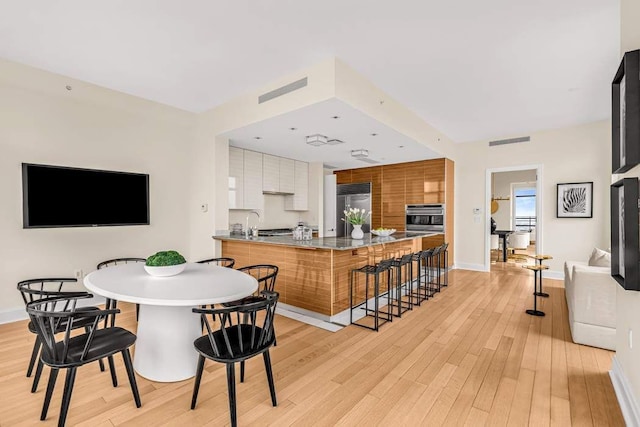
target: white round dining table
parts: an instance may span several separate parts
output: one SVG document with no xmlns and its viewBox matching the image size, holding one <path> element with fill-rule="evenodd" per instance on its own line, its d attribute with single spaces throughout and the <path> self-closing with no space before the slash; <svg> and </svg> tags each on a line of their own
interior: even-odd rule
<svg viewBox="0 0 640 427">
<path fill-rule="evenodd" d="M 172 382 L 184 380 L 195 376 L 198 356 L 193 344 L 194 340 L 202 335 L 202 328 L 200 316 L 192 312 L 193 307 L 234 301 L 252 294 L 258 289 L 258 280 L 247 274 L 233 269 L 203 264 L 189 263 L 183 272 L 177 275 L 168 277 L 157 277 L 149 275 L 144 269 L 144 263 L 135 263 L 112 266 L 92 272 L 85 277 L 84 285 L 91 292 L 112 299 L 140 304 L 140 307 L 134 356 L 134 368 L 138 374 L 153 381 L 164 382 Z"/>
</svg>

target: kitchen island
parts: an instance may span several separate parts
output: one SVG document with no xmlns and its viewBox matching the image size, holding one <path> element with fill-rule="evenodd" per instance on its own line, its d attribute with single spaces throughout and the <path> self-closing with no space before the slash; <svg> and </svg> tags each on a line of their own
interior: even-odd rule
<svg viewBox="0 0 640 427">
<path fill-rule="evenodd" d="M 278 236 L 245 238 L 239 235 L 217 235 L 212 238 L 222 241 L 222 256 L 235 258 L 235 268 L 257 264 L 273 264 L 279 267 L 275 290 L 280 293 L 280 302 L 307 314 L 329 321 L 339 313 L 349 308 L 349 279 L 351 270 L 387 258 L 399 256 L 406 253 L 422 250 L 422 238 L 432 236 L 438 233 L 420 232 L 397 232 L 388 237 L 378 237 L 367 233 L 362 240 L 340 237 L 314 238 L 310 240 L 294 240 L 289 236 Z"/>
</svg>

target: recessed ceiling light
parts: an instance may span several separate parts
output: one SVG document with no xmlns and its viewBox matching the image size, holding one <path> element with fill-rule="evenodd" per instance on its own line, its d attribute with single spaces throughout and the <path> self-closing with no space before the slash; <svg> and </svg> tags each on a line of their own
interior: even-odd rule
<svg viewBox="0 0 640 427">
<path fill-rule="evenodd" d="M 295 127 L 290 127 L 289 130 L 294 131 L 298 129 Z"/>
<path fill-rule="evenodd" d="M 399 145 L 398 148 L 404 148 L 404 145 Z"/>
<path fill-rule="evenodd" d="M 334 119 L 338 119 L 341 117 L 336 115 L 331 117 Z"/>
<path fill-rule="evenodd" d="M 254 139 L 259 140 L 263 138 L 259 136 L 255 136 L 257 137 L 254 137 Z"/>
<path fill-rule="evenodd" d="M 72 86 L 68 85 L 65 86 L 66 90 L 70 91 L 72 90 Z"/>
<path fill-rule="evenodd" d="M 374 137 L 378 135 L 377 133 L 371 133 L 370 135 Z"/>
</svg>

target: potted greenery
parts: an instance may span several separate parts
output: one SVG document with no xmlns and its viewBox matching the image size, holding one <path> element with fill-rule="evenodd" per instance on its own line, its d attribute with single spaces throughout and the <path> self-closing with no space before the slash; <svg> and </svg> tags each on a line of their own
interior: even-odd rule
<svg viewBox="0 0 640 427">
<path fill-rule="evenodd" d="M 184 257 L 176 251 L 171 250 L 169 251 L 161 251 L 148 257 L 144 267 L 148 274 L 154 276 L 165 277 L 177 275 L 185 269 L 186 265 L 186 261 Z"/>
</svg>

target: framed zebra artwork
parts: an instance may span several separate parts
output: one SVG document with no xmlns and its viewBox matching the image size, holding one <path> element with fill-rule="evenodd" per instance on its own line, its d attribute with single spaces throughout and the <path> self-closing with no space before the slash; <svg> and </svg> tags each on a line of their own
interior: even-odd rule
<svg viewBox="0 0 640 427">
<path fill-rule="evenodd" d="M 582 182 L 580 183 L 563 183 L 557 184 L 557 210 L 556 214 L 557 218 L 592 218 L 593 214 L 593 182 Z"/>
</svg>

